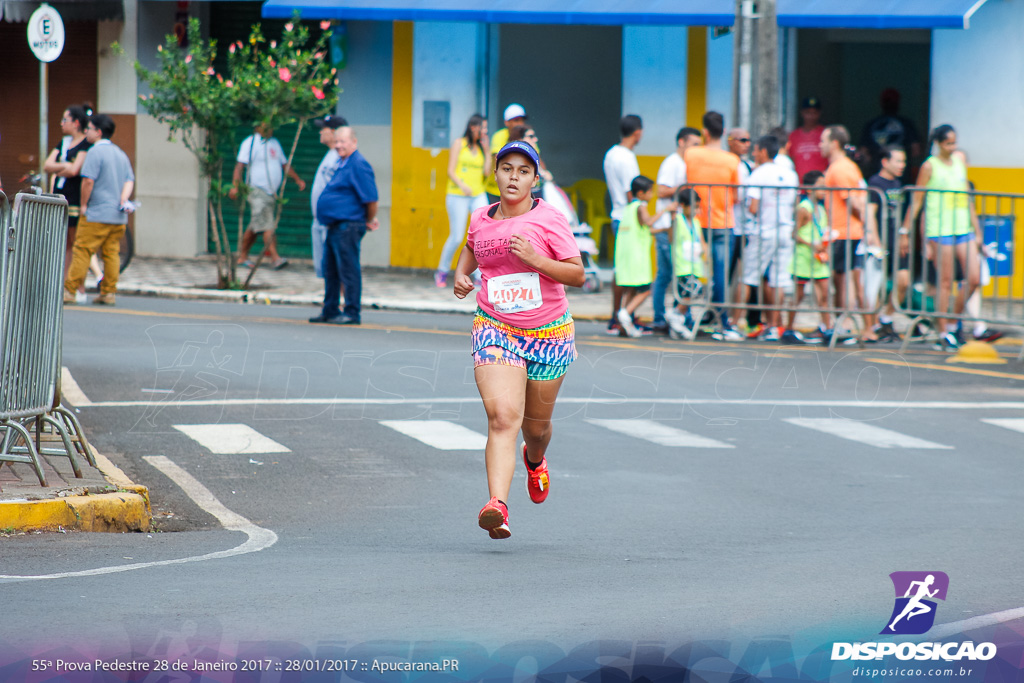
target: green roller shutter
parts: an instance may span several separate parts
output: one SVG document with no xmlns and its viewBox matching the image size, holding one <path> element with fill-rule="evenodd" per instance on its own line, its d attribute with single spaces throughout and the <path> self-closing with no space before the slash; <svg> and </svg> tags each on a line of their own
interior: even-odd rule
<svg viewBox="0 0 1024 683">
<path fill-rule="evenodd" d="M 293 180 L 289 179 L 285 191 L 286 204 L 283 208 L 277 234 L 279 251 L 282 255 L 303 258 L 311 258 L 310 228 L 312 218 L 309 194 L 316 169 L 327 150 L 319 141 L 319 132 L 308 123 L 301 135 L 293 162 L 296 171 L 306 183 L 306 190 L 300 192 Z M 210 6 L 210 37 L 217 40 L 219 69 L 226 65 L 226 48 L 232 42 L 239 40 L 246 41 L 253 24 L 260 23 L 268 39 L 279 36 L 283 29 L 284 20 L 268 20 L 260 18 L 261 2 L 212 2 Z M 239 146 L 244 138 L 253 132 L 250 126 L 238 128 L 234 140 L 224 143 L 222 150 L 225 158 L 224 181 L 230 182 Z M 232 248 L 236 248 L 238 205 L 229 200 L 224 203 L 224 216 Z M 287 155 L 290 151 L 297 126 L 293 124 L 281 128 L 273 132 Z M 319 33 L 319 26 L 310 25 L 310 34 L 315 38 Z M 211 252 L 216 250 L 211 233 L 208 237 L 208 247 Z"/>
</svg>

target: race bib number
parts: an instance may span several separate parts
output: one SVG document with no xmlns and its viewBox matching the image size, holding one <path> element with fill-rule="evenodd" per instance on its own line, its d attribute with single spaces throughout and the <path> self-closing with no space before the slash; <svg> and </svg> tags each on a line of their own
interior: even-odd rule
<svg viewBox="0 0 1024 683">
<path fill-rule="evenodd" d="M 492 278 L 487 281 L 488 299 L 497 312 L 504 313 L 516 313 L 535 309 L 540 307 L 543 303 L 540 286 L 539 274 L 535 272 L 517 273 Z"/>
</svg>

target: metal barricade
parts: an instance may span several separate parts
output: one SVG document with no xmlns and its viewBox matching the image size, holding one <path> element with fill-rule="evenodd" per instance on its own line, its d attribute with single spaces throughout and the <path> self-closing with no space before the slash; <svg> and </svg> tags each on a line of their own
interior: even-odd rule
<svg viewBox="0 0 1024 683">
<path fill-rule="evenodd" d="M 4 434 L 0 443 L 0 462 L 19 462 L 31 464 L 42 486 L 47 486 L 39 455 L 43 425 L 49 424 L 59 435 L 76 476 L 81 476 L 75 456 L 76 450 L 61 420 L 55 418 L 49 413 L 59 402 L 58 386 L 61 362 L 63 273 L 68 211 L 66 199 L 62 196 L 18 194 L 9 220 L 4 197 L 4 234 L 2 275 L 0 282 L 0 427 Z M 35 440 L 22 422 L 35 421 Z M 16 446 L 20 437 L 25 446 Z"/>
<path fill-rule="evenodd" d="M 698 184 L 690 185 L 703 199 L 698 216 L 707 239 L 704 260 L 706 297 L 700 302 L 712 311 L 719 324 L 731 308 L 735 318 L 751 309 L 767 313 L 774 326 L 791 329 L 797 312 L 818 313 L 829 332 L 824 340 L 833 348 L 840 336 L 830 331 L 844 329 L 847 322 L 853 323 L 855 342 L 885 304 L 890 236 L 888 204 L 879 189 L 866 187 L 827 188 L 823 186 Z M 796 224 L 800 206 L 811 213 L 810 232 Z M 793 273 L 793 268 L 811 258 L 819 262 L 806 273 Z M 851 239 L 853 222 L 862 224 L 863 238 Z M 813 296 L 803 298 L 798 288 L 814 288 Z M 725 273 L 727 279 L 716 287 L 715 277 Z M 722 212 L 721 203 L 732 202 L 730 212 Z M 756 299 L 746 297 L 754 286 L 757 292 Z M 753 199 L 756 215 L 747 213 Z M 827 281 L 827 289 L 816 283 Z M 709 208 L 707 201 L 720 205 Z M 845 229 L 836 231 L 837 223 Z"/>
<path fill-rule="evenodd" d="M 911 332 L 924 322 L 940 340 L 949 327 L 978 323 L 1007 327 L 1024 327 L 1024 259 L 1015 247 L 1024 212 L 1024 194 L 939 190 L 920 187 L 906 187 L 903 198 L 909 215 L 902 223 L 909 261 L 902 277 L 911 284 L 904 296 L 893 295 L 895 308 L 911 319 Z M 901 351 L 913 340 L 927 340 L 931 335 L 907 334 Z M 1023 346 L 1017 360 L 1024 361 Z"/>
</svg>

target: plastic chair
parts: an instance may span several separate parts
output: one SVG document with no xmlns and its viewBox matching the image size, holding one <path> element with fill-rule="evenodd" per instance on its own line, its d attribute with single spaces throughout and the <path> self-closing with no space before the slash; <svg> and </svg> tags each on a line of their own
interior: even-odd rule
<svg viewBox="0 0 1024 683">
<path fill-rule="evenodd" d="M 612 253 L 613 243 L 614 238 L 611 234 L 610 203 L 608 199 L 607 185 L 604 181 L 592 178 L 583 178 L 570 187 L 571 194 L 578 198 L 577 210 L 581 220 L 590 226 L 598 244 L 599 254 L 609 257 Z"/>
</svg>

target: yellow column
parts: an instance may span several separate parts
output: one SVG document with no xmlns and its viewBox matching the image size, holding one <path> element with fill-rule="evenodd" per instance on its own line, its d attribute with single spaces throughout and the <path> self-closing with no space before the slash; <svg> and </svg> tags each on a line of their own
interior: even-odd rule
<svg viewBox="0 0 1024 683">
<path fill-rule="evenodd" d="M 687 78 L 686 123 L 700 130 L 701 126 L 701 120 L 706 110 L 707 70 L 707 27 L 695 26 L 688 28 L 687 45 Z"/>
</svg>

